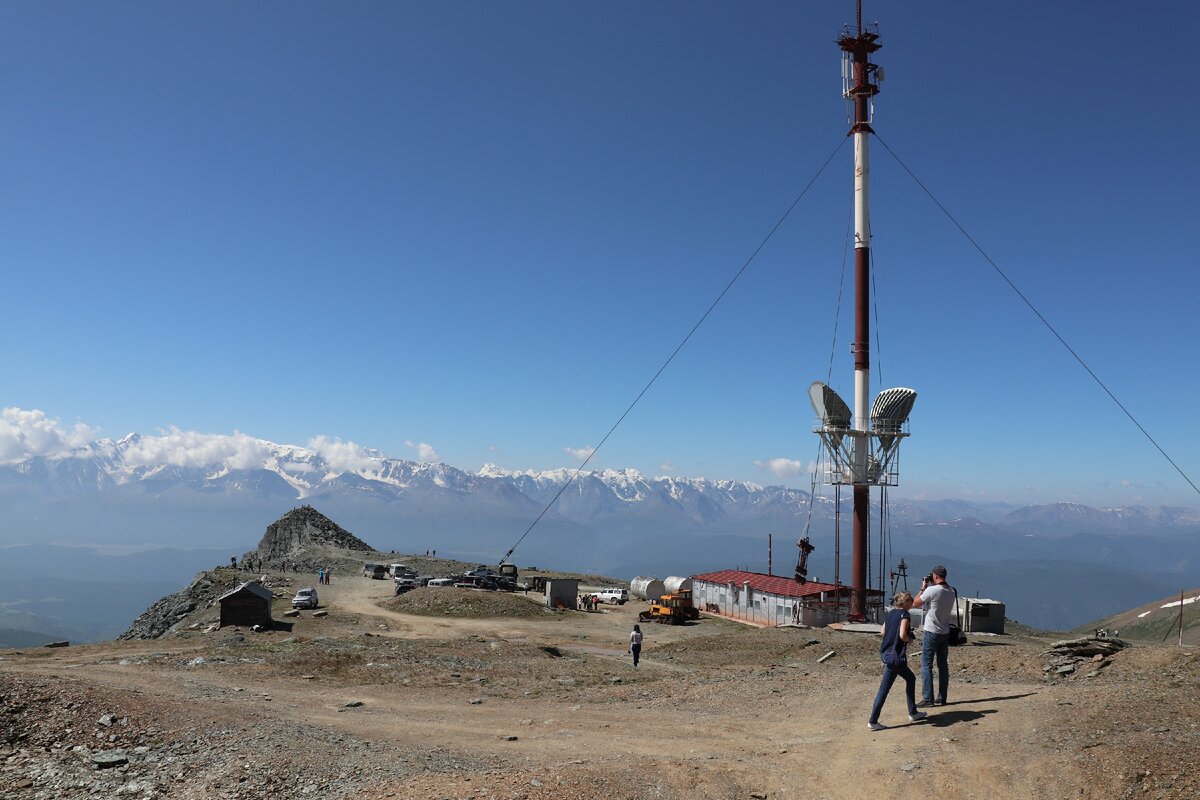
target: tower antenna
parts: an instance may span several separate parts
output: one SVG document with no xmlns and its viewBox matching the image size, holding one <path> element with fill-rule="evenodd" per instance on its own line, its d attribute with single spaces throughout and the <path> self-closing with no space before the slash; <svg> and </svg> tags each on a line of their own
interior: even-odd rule
<svg viewBox="0 0 1200 800">
<path fill-rule="evenodd" d="M 881 47 L 876 25 L 864 30 L 861 19 L 861 0 L 856 0 L 856 32 L 844 28 L 837 42 L 842 52 L 843 94 L 853 105 L 853 118 L 849 133 L 854 143 L 855 340 L 853 345 L 854 369 L 853 409 L 827 384 L 815 381 L 808 392 L 818 419 L 815 431 L 821 438 L 826 468 L 825 483 L 853 485 L 853 531 L 849 620 L 867 620 L 867 569 L 870 509 L 870 487 L 898 484 L 898 450 L 917 393 L 909 388 L 886 389 L 870 402 L 870 269 L 869 150 L 874 96 L 879 92 L 878 66 L 869 60 Z"/>
</svg>

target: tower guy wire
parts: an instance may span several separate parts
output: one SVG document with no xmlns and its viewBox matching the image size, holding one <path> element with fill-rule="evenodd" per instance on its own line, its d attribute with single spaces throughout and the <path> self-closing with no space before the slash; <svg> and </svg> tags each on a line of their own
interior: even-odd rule
<svg viewBox="0 0 1200 800">
<path fill-rule="evenodd" d="M 906 164 L 877 133 L 876 139 L 951 222 L 992 267 L 1002 279 L 1088 374 L 1093 380 L 1195 492 L 1200 495 L 1200 488 L 1153 437 L 1131 412 L 1116 396 L 1096 373 L 1004 271 Z"/>
<path fill-rule="evenodd" d="M 784 212 L 701 316 L 598 443 L 555 494 L 523 533 L 498 562 L 504 563 L 553 506 L 628 415 L 680 352 L 766 245 L 844 146 L 846 139 L 843 138 Z"/>
</svg>

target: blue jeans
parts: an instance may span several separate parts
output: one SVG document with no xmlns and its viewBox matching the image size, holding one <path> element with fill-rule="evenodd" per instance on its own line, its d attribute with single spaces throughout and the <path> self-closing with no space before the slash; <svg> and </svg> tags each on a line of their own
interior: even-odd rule
<svg viewBox="0 0 1200 800">
<path fill-rule="evenodd" d="M 882 680 L 869 719 L 869 723 L 877 723 L 882 708 L 890 690 L 897 677 L 904 678 L 908 711 L 910 715 L 917 712 L 915 701 L 915 690 L 916 676 L 906 664 L 902 664 L 895 668 L 889 667 L 885 663 Z"/>
<path fill-rule="evenodd" d="M 949 634 L 938 634 L 925 631 L 923 635 L 922 646 L 922 658 L 921 665 L 923 702 L 931 703 L 935 701 L 933 689 L 933 664 L 936 656 L 938 675 L 938 690 L 936 701 L 942 704 L 946 703 L 949 680 L 948 662 Z"/>
</svg>

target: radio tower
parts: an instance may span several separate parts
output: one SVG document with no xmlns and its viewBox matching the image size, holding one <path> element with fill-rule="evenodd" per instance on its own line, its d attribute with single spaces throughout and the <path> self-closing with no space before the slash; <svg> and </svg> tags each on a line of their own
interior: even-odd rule
<svg viewBox="0 0 1200 800">
<path fill-rule="evenodd" d="M 853 418 L 847 405 L 829 385 L 817 381 L 810 388 L 810 396 L 819 421 L 815 431 L 821 437 L 826 464 L 825 483 L 853 485 L 853 533 L 850 610 L 850 621 L 862 621 L 867 619 L 867 557 L 870 511 L 870 487 L 898 484 L 898 450 L 901 439 L 907 436 L 906 423 L 917 393 L 907 388 L 886 389 L 870 405 L 870 362 L 869 335 L 870 279 L 869 144 L 874 96 L 879 92 L 880 70 L 869 58 L 881 47 L 877 29 L 863 30 L 860 0 L 856 4 L 856 28 L 844 29 L 837 42 L 842 51 L 843 93 L 854 109 L 849 135 L 854 139 L 855 331 Z"/>
</svg>

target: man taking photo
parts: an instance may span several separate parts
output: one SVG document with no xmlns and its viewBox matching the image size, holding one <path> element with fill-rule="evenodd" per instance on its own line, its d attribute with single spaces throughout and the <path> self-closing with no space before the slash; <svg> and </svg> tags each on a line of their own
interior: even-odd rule
<svg viewBox="0 0 1200 800">
<path fill-rule="evenodd" d="M 924 609 L 921 668 L 923 697 L 917 706 L 946 705 L 949 679 L 948 656 L 950 641 L 950 617 L 956 601 L 956 592 L 946 584 L 946 567 L 938 564 L 923 579 L 920 594 L 913 600 L 913 606 Z M 938 673 L 938 692 L 935 700 L 933 689 L 933 664 L 936 657 Z"/>
</svg>

